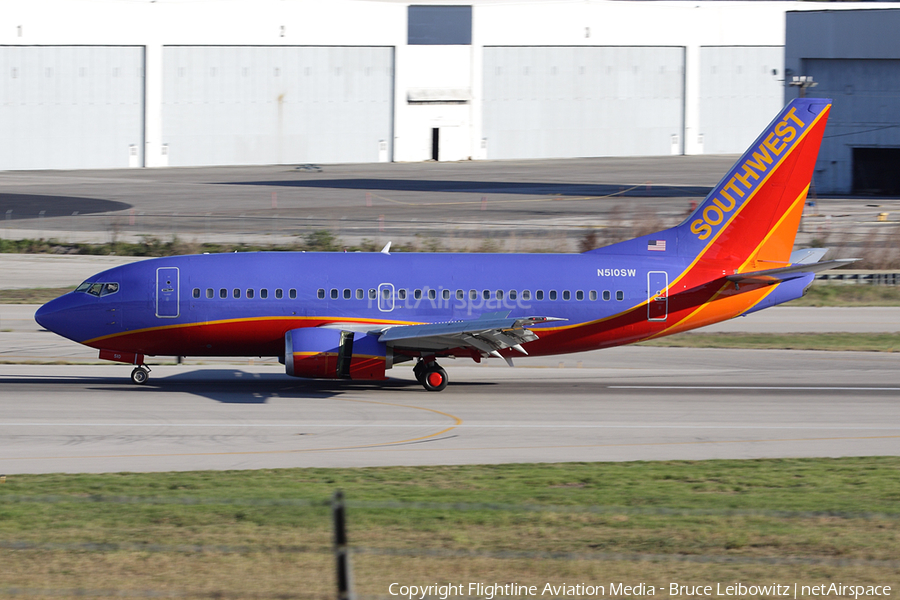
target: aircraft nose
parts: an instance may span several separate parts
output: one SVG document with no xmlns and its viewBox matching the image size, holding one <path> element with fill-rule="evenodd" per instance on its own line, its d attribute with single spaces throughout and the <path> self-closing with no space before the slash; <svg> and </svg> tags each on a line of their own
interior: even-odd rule
<svg viewBox="0 0 900 600">
<path fill-rule="evenodd" d="M 41 306 L 35 313 L 34 317 L 36 322 L 45 329 L 72 340 L 71 331 L 73 325 L 72 302 L 69 294 L 53 300 Z"/>
<path fill-rule="evenodd" d="M 43 328 L 50 331 L 56 332 L 58 322 L 58 318 L 60 310 L 59 304 L 56 299 L 41 306 L 36 312 L 34 316 L 36 322 Z"/>
</svg>

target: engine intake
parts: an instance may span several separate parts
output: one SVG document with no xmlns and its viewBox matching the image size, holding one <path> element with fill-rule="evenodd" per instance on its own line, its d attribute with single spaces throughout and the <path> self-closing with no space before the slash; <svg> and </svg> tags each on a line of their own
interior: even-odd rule
<svg viewBox="0 0 900 600">
<path fill-rule="evenodd" d="M 385 370 L 390 368 L 391 354 L 385 343 L 379 342 L 376 338 L 363 333 L 311 327 L 291 330 L 285 334 L 285 368 L 288 375 L 298 377 L 334 379 L 371 380 L 385 380 Z"/>
</svg>

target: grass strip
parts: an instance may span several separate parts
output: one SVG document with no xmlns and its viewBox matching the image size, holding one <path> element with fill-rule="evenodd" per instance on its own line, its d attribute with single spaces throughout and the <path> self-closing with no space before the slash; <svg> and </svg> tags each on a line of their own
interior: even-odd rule
<svg viewBox="0 0 900 600">
<path fill-rule="evenodd" d="M 75 289 L 75 285 L 70 287 L 50 288 L 1 289 L 0 290 L 0 304 L 43 304 Z"/>
<path fill-rule="evenodd" d="M 716 348 L 743 349 L 777 349 L 800 350 L 892 352 L 900 351 L 900 333 L 798 333 L 783 334 L 761 333 L 718 333 L 686 332 L 639 343 L 638 345 L 664 347 Z"/>
<path fill-rule="evenodd" d="M 815 583 L 829 579 L 888 585 L 898 581 L 897 557 L 900 546 L 900 457 L 869 458 L 693 461 L 318 469 L 87 475 L 13 475 L 0 485 L 0 556 L 7 585 L 36 589 L 140 590 L 207 597 L 219 593 L 250 597 L 327 594 L 333 590 L 330 513 L 326 503 L 335 489 L 342 489 L 348 501 L 348 533 L 351 546 L 367 549 L 352 560 L 358 594 L 386 596 L 389 583 L 477 582 L 514 581 L 527 586 L 577 581 L 607 585 L 616 581 L 662 585 L 672 582 L 706 583 L 779 579 Z"/>
</svg>

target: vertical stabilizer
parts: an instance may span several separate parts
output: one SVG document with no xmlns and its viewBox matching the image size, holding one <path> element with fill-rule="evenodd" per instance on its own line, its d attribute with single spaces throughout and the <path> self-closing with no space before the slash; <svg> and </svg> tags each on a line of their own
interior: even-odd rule
<svg viewBox="0 0 900 600">
<path fill-rule="evenodd" d="M 713 263 L 733 273 L 785 266 L 789 261 L 831 104 L 831 100 L 807 98 L 794 100 L 783 109 L 689 218 L 677 227 L 678 253 L 697 262 Z"/>
</svg>

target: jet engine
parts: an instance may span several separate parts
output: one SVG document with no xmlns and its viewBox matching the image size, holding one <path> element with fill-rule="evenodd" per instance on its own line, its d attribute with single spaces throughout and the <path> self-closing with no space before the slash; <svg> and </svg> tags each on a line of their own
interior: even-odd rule
<svg viewBox="0 0 900 600">
<path fill-rule="evenodd" d="M 392 353 L 386 344 L 367 334 L 340 330 L 310 327 L 291 330 L 285 334 L 285 368 L 288 375 L 298 377 L 335 379 L 372 380 L 385 380 L 385 370 L 391 367 Z"/>
</svg>

